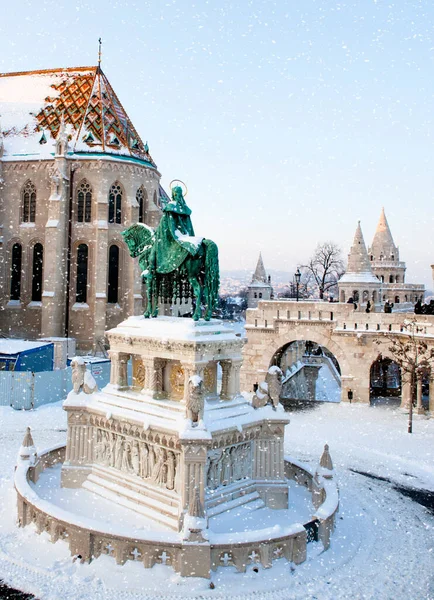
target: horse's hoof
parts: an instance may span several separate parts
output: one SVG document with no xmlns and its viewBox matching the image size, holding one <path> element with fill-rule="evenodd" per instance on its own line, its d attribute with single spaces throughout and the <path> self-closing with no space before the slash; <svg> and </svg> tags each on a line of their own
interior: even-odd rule
<svg viewBox="0 0 434 600">
<path fill-rule="evenodd" d="M 143 314 L 143 317 L 147 319 L 148 318 L 150 317 L 150 313 L 146 312 Z"/>
</svg>

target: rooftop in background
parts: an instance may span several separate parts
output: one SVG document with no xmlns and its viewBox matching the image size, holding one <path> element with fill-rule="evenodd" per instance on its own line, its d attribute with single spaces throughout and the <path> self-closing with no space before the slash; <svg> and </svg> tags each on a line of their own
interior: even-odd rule
<svg viewBox="0 0 434 600">
<path fill-rule="evenodd" d="M 0 355 L 13 355 L 17 354 L 38 348 L 46 346 L 53 345 L 49 342 L 34 341 L 30 341 L 19 339 L 6 339 L 0 338 Z"/>
<path fill-rule="evenodd" d="M 63 116 L 69 140 L 70 152 L 80 154 L 108 154 L 138 159 L 156 167 L 147 145 L 143 143 L 105 75 L 99 67 L 79 67 L 72 68 L 0 74 L 0 131 L 3 135 L 4 151 L 4 160 L 49 159 L 54 155 L 53 143 L 57 136 Z"/>
</svg>

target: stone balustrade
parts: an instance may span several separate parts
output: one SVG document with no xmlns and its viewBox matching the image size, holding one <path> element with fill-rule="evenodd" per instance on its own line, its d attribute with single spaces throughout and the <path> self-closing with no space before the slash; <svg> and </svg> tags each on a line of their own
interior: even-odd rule
<svg viewBox="0 0 434 600">
<path fill-rule="evenodd" d="M 71 554 L 84 562 L 89 562 L 103 554 L 112 556 L 118 564 L 123 564 L 128 560 L 140 561 L 146 569 L 158 564 L 168 565 L 183 576 L 210 577 L 210 570 L 233 565 L 238 571 L 244 572 L 248 565 L 257 563 L 266 568 L 272 567 L 272 561 L 283 557 L 298 565 L 306 559 L 307 534 L 304 525 L 295 524 L 282 527 L 283 534 L 272 538 L 268 529 L 246 533 L 244 541 L 228 541 L 228 535 L 210 533 L 210 539 L 199 544 L 183 541 L 182 533 L 166 532 L 162 535 L 157 532 L 149 532 L 149 538 L 139 535 L 134 538 L 106 532 L 97 528 L 95 522 L 55 506 L 39 497 L 29 482 L 36 483 L 42 471 L 65 460 L 65 446 L 59 446 L 40 454 L 33 466 L 24 461 L 18 465 L 15 474 L 15 486 L 18 498 L 18 523 L 22 527 L 34 522 L 38 533 L 47 532 L 53 544 L 60 539 L 68 542 Z M 286 477 L 308 488 L 312 493 L 312 501 L 315 508 L 313 518 L 319 520 L 319 536 L 326 549 L 330 543 L 330 535 L 333 530 L 335 516 L 339 504 L 337 488 L 333 480 L 327 480 L 312 473 L 307 466 L 285 456 L 284 467 Z M 197 561 L 197 547 L 200 546 L 201 561 Z M 242 536 L 238 533 L 234 539 Z"/>
</svg>

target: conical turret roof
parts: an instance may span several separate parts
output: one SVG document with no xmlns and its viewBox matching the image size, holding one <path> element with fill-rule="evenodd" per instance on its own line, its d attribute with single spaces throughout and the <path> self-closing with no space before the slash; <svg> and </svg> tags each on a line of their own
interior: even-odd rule
<svg viewBox="0 0 434 600">
<path fill-rule="evenodd" d="M 340 280 L 340 282 L 373 282 L 378 283 L 378 279 L 373 275 L 370 262 L 368 255 L 361 228 L 360 222 L 359 220 L 356 230 L 353 243 L 348 258 L 348 264 L 346 272 Z"/>
<path fill-rule="evenodd" d="M 383 207 L 382 209 L 380 217 L 370 250 L 370 252 L 373 256 L 375 260 L 380 260 L 382 256 L 385 259 L 400 260 L 398 255 L 399 251 L 394 242 L 388 223 Z"/>
<path fill-rule="evenodd" d="M 252 278 L 252 283 L 257 282 L 259 282 L 268 283 L 266 274 L 265 270 L 261 253 L 260 252 L 256 268 L 254 274 Z"/>
</svg>

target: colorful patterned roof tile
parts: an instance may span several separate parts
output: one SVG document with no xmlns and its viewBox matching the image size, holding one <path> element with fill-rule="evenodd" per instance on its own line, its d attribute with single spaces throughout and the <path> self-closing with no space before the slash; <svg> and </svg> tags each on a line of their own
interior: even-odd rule
<svg viewBox="0 0 434 600">
<path fill-rule="evenodd" d="M 0 74 L 0 126 L 4 137 L 5 157 L 49 158 L 53 153 L 53 143 L 57 136 L 62 115 L 70 137 L 69 150 L 73 152 L 100 153 L 128 156 L 145 161 L 156 167 L 147 147 L 143 143 L 103 71 L 98 67 L 73 68 Z"/>
</svg>

